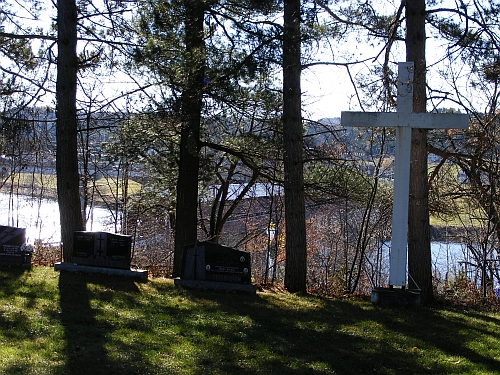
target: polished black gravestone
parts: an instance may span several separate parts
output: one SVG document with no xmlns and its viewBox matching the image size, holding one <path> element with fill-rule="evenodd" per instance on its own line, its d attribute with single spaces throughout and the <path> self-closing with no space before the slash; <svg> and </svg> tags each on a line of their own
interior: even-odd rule
<svg viewBox="0 0 500 375">
<path fill-rule="evenodd" d="M 104 232 L 75 231 L 74 236 L 72 262 L 81 265 L 104 267 L 123 269 L 129 269 L 131 260 L 131 236 Z"/>
<path fill-rule="evenodd" d="M 199 289 L 208 289 L 242 291 L 255 293 L 256 289 L 251 283 L 251 260 L 249 252 L 238 250 L 208 241 L 203 241 L 184 247 L 181 275 L 180 279 L 175 279 L 175 284 L 187 287 L 191 287 Z"/>
<path fill-rule="evenodd" d="M 130 270 L 131 258 L 131 236 L 104 232 L 74 231 L 73 251 L 71 262 L 60 262 L 55 264 L 55 270 L 73 272 L 97 273 L 122 276 L 137 279 L 141 281 L 147 281 L 148 277 L 148 270 Z"/>
<path fill-rule="evenodd" d="M 27 267 L 31 267 L 31 252 L 26 245 L 26 229 L 8 226 L 0 226 L 0 264 L 5 265 L 9 265 Z"/>
</svg>

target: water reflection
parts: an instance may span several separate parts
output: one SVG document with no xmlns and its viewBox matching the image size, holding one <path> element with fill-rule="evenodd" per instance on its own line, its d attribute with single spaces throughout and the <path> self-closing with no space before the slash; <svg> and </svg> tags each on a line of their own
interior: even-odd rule
<svg viewBox="0 0 500 375">
<path fill-rule="evenodd" d="M 466 250 L 466 245 L 462 243 L 444 242 L 431 242 L 432 265 L 434 270 L 439 271 L 439 276 L 444 280 L 448 280 L 453 279 L 460 269 L 460 262 L 466 260 L 467 251 Z"/>
<path fill-rule="evenodd" d="M 60 242 L 60 225 L 58 205 L 57 201 L 53 200 L 33 198 L 28 196 L 3 194 L 0 194 L 0 225 L 6 225 L 26 228 L 27 244 L 33 244 L 38 238 L 45 243 L 56 243 Z M 101 231 L 110 231 L 114 226 L 111 224 L 112 216 L 108 210 L 101 208 L 94 208 L 89 214 L 89 218 L 86 230 Z"/>
<path fill-rule="evenodd" d="M 45 243 L 60 243 L 60 230 L 58 204 L 55 200 L 39 199 L 23 196 L 10 196 L 6 194 L 0 194 L 0 225 L 8 225 L 26 228 L 27 243 L 32 244 L 38 239 Z M 432 242 L 431 247 L 433 271 L 439 271 L 440 277 L 444 279 L 453 278 L 459 267 L 459 262 L 464 260 L 466 252 L 461 243 Z M 88 224 L 86 229 L 90 231 L 107 231 L 114 232 L 114 222 L 112 214 L 104 208 L 94 208 L 89 214 Z M 389 248 L 387 243 L 383 250 L 383 255 L 388 263 Z"/>
</svg>

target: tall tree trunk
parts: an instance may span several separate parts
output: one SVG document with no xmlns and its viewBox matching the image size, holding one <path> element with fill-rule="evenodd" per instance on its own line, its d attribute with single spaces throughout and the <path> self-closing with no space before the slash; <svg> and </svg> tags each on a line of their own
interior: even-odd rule
<svg viewBox="0 0 500 375">
<path fill-rule="evenodd" d="M 204 15 L 204 0 L 185 0 L 185 41 L 186 45 L 185 58 L 185 86 L 181 97 L 182 107 L 181 111 L 182 123 L 180 146 L 180 155 L 177 188 L 174 262 L 173 277 L 180 276 L 182 264 L 183 249 L 185 245 L 193 244 L 197 238 L 197 220 L 199 156 L 200 130 L 204 79 L 205 51 L 203 29 Z"/>
<path fill-rule="evenodd" d="M 76 86 L 77 82 L 78 61 L 76 52 L 77 36 L 77 13 L 75 0 L 59 0 L 57 20 L 58 30 L 58 48 L 56 94 L 56 107 L 57 119 L 56 126 L 57 153 L 56 158 L 57 188 L 61 227 L 61 237 L 63 245 L 63 261 L 70 261 L 73 250 L 73 237 L 74 231 L 83 230 L 83 221 L 79 193 L 79 180 L 77 146 Z"/>
<path fill-rule="evenodd" d="M 408 263 L 409 285 L 413 288 L 420 287 L 422 303 L 430 303 L 433 299 L 431 264 L 430 235 L 428 200 L 427 130 L 423 129 L 412 129 L 412 136 L 410 176 L 409 217 L 408 244 Z M 413 88 L 413 112 L 426 112 L 426 71 L 425 48 L 425 0 L 406 1 L 406 23 L 407 27 L 406 42 L 406 60 L 414 62 L 415 70 Z"/>
<path fill-rule="evenodd" d="M 304 199 L 303 164 L 302 148 L 303 144 L 301 109 L 301 88 L 300 84 L 301 64 L 300 0 L 285 0 L 284 5 L 283 63 L 283 126 L 284 148 L 284 175 L 286 238 L 286 256 L 285 287 L 290 292 L 306 292 L 307 257 L 306 244 L 305 210 Z"/>
</svg>

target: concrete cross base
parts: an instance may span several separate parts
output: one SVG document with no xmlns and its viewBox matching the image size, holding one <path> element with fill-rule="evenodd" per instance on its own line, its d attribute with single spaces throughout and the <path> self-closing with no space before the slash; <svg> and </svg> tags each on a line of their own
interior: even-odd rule
<svg viewBox="0 0 500 375">
<path fill-rule="evenodd" d="M 147 282 L 148 278 L 148 270 L 131 270 L 110 268 L 90 266 L 83 265 L 79 265 L 67 262 L 59 262 L 54 264 L 54 269 L 60 271 L 65 271 L 74 273 L 78 272 L 87 273 L 93 273 L 120 276 L 135 279 L 142 282 Z"/>
<path fill-rule="evenodd" d="M 190 289 L 209 290 L 219 291 L 242 292 L 252 294 L 256 294 L 256 285 L 251 284 L 220 282 L 199 280 L 190 280 L 175 278 L 174 283 L 175 285 Z"/>
<path fill-rule="evenodd" d="M 414 289 L 410 290 L 397 288 L 385 288 L 379 287 L 372 290 L 371 299 L 372 304 L 383 307 L 420 307 L 421 303 L 420 294 L 420 290 L 416 290 Z"/>
</svg>

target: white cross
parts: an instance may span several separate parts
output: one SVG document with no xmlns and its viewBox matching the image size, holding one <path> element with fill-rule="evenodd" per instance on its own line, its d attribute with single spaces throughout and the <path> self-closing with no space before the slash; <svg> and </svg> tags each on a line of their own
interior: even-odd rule
<svg viewBox="0 0 500 375">
<path fill-rule="evenodd" d="M 407 242 L 410 166 L 411 128 L 422 128 L 426 129 L 439 128 L 450 129 L 455 128 L 464 129 L 468 128 L 469 116 L 462 114 L 424 113 L 412 113 L 413 84 L 414 68 L 413 62 L 399 62 L 398 67 L 398 75 L 397 86 L 398 92 L 396 113 L 372 112 L 341 112 L 341 124 L 345 127 L 396 127 L 396 142 L 394 176 L 394 192 L 390 262 L 389 285 L 406 286 Z"/>
</svg>

